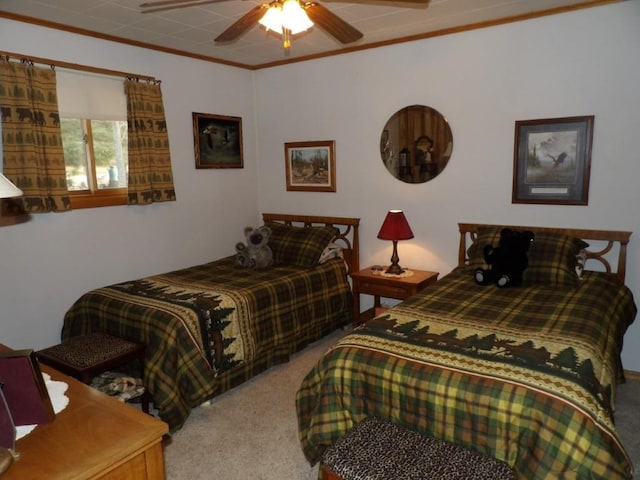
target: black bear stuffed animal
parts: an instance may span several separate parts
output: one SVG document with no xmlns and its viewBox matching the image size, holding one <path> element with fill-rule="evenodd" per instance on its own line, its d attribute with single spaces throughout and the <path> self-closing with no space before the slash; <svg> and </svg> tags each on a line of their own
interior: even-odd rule
<svg viewBox="0 0 640 480">
<path fill-rule="evenodd" d="M 477 268 L 474 273 L 475 280 L 478 284 L 483 285 L 494 283 L 501 288 L 512 286 L 518 286 L 522 284 L 524 271 L 528 266 L 528 258 L 527 253 L 534 238 L 533 232 L 529 231 L 518 231 L 507 228 L 503 228 L 500 233 L 499 246 L 485 245 L 483 252 L 485 261 L 489 265 L 489 269 Z"/>
</svg>

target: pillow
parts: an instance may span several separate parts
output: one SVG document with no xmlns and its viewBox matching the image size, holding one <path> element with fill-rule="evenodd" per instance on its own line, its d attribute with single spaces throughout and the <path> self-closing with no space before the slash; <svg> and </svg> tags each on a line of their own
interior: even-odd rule
<svg viewBox="0 0 640 480">
<path fill-rule="evenodd" d="M 501 227 L 495 228 L 483 228 L 479 230 L 476 239 L 467 250 L 468 265 L 474 270 L 477 268 L 481 268 L 486 267 L 483 250 L 485 245 L 489 244 L 495 246 L 499 243 Z"/>
<path fill-rule="evenodd" d="M 581 279 L 585 264 L 587 259 L 587 256 L 586 245 L 585 248 L 581 249 L 577 255 L 576 258 L 576 268 L 575 266 L 577 276 Z"/>
<path fill-rule="evenodd" d="M 581 249 L 585 248 L 582 240 L 560 234 L 543 232 L 536 234 L 529 252 L 529 266 L 524 273 L 525 282 L 532 285 L 564 286 L 575 287 L 579 285 L 579 278 L 576 273 L 577 257 Z"/>
<path fill-rule="evenodd" d="M 341 246 L 335 243 L 331 242 L 325 248 L 321 254 L 318 263 L 322 264 L 333 258 L 344 258 L 343 252 Z"/>
<path fill-rule="evenodd" d="M 297 227 L 275 222 L 268 222 L 267 225 L 271 229 L 272 233 L 269 241 L 269 245 L 273 253 L 274 263 L 281 264 L 293 264 L 308 267 L 314 266 L 318 264 L 320 257 L 324 250 L 335 236 L 335 230 L 331 227 Z"/>
<path fill-rule="evenodd" d="M 528 267 L 524 273 L 524 284 L 529 285 L 558 286 L 567 286 L 574 287 L 579 285 L 579 278 L 576 273 L 577 257 L 581 250 L 585 249 L 589 245 L 579 239 L 561 234 L 549 232 L 537 232 L 528 253 Z M 501 227 L 480 229 L 476 240 L 469 248 L 467 252 L 469 263 L 472 269 L 485 267 L 483 249 L 486 244 L 498 245 Z"/>
</svg>

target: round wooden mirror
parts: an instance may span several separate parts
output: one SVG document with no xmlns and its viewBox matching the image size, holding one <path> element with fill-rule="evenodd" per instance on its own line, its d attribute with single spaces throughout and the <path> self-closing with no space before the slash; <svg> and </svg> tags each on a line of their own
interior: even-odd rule
<svg viewBox="0 0 640 480">
<path fill-rule="evenodd" d="M 407 183 L 423 183 L 436 177 L 445 167 L 451 155 L 453 144 L 452 132 L 444 116 L 434 109 L 427 106 L 413 105 L 404 108 L 395 113 L 387 122 L 381 135 L 380 150 L 383 163 L 389 172 L 398 179 Z"/>
</svg>

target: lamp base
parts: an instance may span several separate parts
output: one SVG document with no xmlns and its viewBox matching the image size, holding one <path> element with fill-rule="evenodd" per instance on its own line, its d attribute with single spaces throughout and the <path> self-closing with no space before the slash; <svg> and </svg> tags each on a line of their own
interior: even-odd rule
<svg viewBox="0 0 640 480">
<path fill-rule="evenodd" d="M 4 448 L 0 447 L 0 475 L 2 475 L 5 471 L 9 469 L 14 460 L 14 456 L 12 455 L 11 450 Z"/>
<path fill-rule="evenodd" d="M 404 269 L 399 265 L 399 257 L 397 251 L 397 240 L 393 240 L 393 251 L 391 259 L 391 264 L 384 273 L 398 275 L 404 273 Z"/>
<path fill-rule="evenodd" d="M 404 273 L 405 271 L 401 266 L 396 263 L 395 263 L 391 265 L 385 270 L 385 273 L 390 274 L 399 275 Z"/>
</svg>

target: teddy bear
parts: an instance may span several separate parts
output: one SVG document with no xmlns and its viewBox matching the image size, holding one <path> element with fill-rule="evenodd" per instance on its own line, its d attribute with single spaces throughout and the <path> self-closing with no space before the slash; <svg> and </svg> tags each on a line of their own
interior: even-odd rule
<svg viewBox="0 0 640 480">
<path fill-rule="evenodd" d="M 271 229 L 264 225 L 258 228 L 248 227 L 244 228 L 244 233 L 247 243 L 238 242 L 235 247 L 236 252 L 235 265 L 241 268 L 245 268 L 260 269 L 268 267 L 273 264 L 273 254 L 271 249 L 268 244 L 271 234 Z"/>
<path fill-rule="evenodd" d="M 485 245 L 483 250 L 485 263 L 489 264 L 489 269 L 477 268 L 474 272 L 474 277 L 476 282 L 481 285 L 486 285 L 490 283 L 495 283 L 498 287 L 503 288 L 510 286 L 518 286 L 522 284 L 524 272 L 528 266 L 528 258 L 527 253 L 534 238 L 533 232 L 529 231 L 519 231 L 508 228 L 503 228 L 500 233 L 499 246 Z"/>
</svg>

